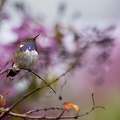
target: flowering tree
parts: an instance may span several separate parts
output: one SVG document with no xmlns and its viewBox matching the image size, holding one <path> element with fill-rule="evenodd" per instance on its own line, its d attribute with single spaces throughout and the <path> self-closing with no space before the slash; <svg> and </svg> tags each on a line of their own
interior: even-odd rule
<svg viewBox="0 0 120 120">
<path fill-rule="evenodd" d="M 80 69 L 85 67 L 89 65 L 87 64 L 91 56 L 95 56 L 91 60 L 95 63 L 90 65 L 98 71 L 96 73 L 93 69 L 89 69 L 91 74 L 95 72 L 95 74 L 99 73 L 101 69 L 105 70 L 104 66 L 108 61 L 110 57 L 110 52 L 113 47 L 114 39 L 110 35 L 114 27 L 109 28 L 104 30 L 100 30 L 96 28 L 90 28 L 79 30 L 73 25 L 68 25 L 57 22 L 49 28 L 39 22 L 31 15 L 27 12 L 23 4 L 15 3 L 15 9 L 20 12 L 21 12 L 23 16 L 21 22 L 18 27 L 14 26 L 11 30 L 17 37 L 14 42 L 9 43 L 5 44 L 0 44 L 0 54 L 1 58 L 0 65 L 1 70 L 0 75 L 0 81 L 1 79 L 0 88 L 0 92 L 1 96 L 0 103 L 0 119 L 11 119 L 14 117 L 26 119 L 49 119 L 53 120 L 62 119 L 75 119 L 86 115 L 92 112 L 96 108 L 105 108 L 101 106 L 96 106 L 94 98 L 94 94 L 92 94 L 92 109 L 89 111 L 82 114 L 79 113 L 80 111 L 79 107 L 71 101 L 71 102 L 64 101 L 63 104 L 64 107 L 60 107 L 58 106 L 54 107 L 52 106 L 47 108 L 46 105 L 43 109 L 39 108 L 34 108 L 35 102 L 38 96 L 44 96 L 44 94 L 55 94 L 47 89 L 52 87 L 57 96 L 59 90 L 60 92 L 61 90 L 58 101 L 63 99 L 62 94 L 69 81 L 65 79 L 68 74 L 72 74 L 71 75 Z M 39 53 L 39 59 L 35 66 L 33 67 L 31 71 L 22 70 L 17 76 L 15 76 L 12 82 L 6 78 L 7 71 L 9 71 L 13 61 L 12 56 L 15 49 L 18 44 L 26 37 L 30 36 L 34 36 L 39 33 L 40 35 L 37 41 L 37 45 Z M 2 0 L 0 8 L 1 11 L 0 16 L 1 23 L 4 21 L 10 21 L 10 16 L 3 10 L 6 0 Z M 68 110 L 72 108 L 75 109 L 77 113 L 72 116 L 70 115 L 66 115 Z M 62 14 L 65 6 L 63 4 L 59 9 L 59 13 Z M 21 81 L 23 87 L 16 89 L 16 87 L 20 81 Z M 103 82 L 101 78 L 98 82 L 99 85 Z M 60 67 L 65 68 L 61 70 Z M 22 104 L 21 106 L 18 104 Z M 24 99 L 29 98 L 26 100 Z M 42 79 L 42 81 L 39 80 Z"/>
</svg>

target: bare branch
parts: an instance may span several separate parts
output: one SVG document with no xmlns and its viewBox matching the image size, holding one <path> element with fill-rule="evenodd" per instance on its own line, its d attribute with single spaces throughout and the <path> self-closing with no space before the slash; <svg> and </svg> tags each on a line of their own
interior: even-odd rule
<svg viewBox="0 0 120 120">
<path fill-rule="evenodd" d="M 83 114 L 79 115 L 78 114 L 74 116 L 63 116 L 64 112 L 65 112 L 63 108 L 55 107 L 41 109 L 33 110 L 27 112 L 23 114 L 15 113 L 10 111 L 7 113 L 5 114 L 8 115 L 15 117 L 26 119 L 32 119 L 30 120 L 34 119 L 45 120 L 43 119 L 48 120 L 52 120 L 67 119 L 76 119 L 80 117 L 82 117 L 88 115 L 97 108 L 99 108 L 106 109 L 102 106 L 95 106 L 94 94 L 92 92 L 92 104 L 93 106 L 90 111 L 87 112 Z M 33 113 L 36 112 L 43 111 L 47 111 L 48 110 L 62 110 L 62 112 L 59 116 L 55 116 L 51 117 L 45 115 L 43 116 L 38 116 L 28 115 Z M 1 116 L 0 118 L 1 120 Z"/>
<path fill-rule="evenodd" d="M 1 119 L 5 116 L 15 107 L 25 99 L 31 95 L 32 94 L 48 86 L 49 85 L 50 85 L 56 82 L 65 75 L 72 70 L 75 66 L 75 64 L 72 66 L 65 72 L 53 81 L 48 84 L 41 87 L 39 87 L 31 91 L 23 96 L 19 99 L 16 101 L 18 102 L 16 102 L 9 108 L 3 113 L 0 115 L 0 119 Z"/>
</svg>

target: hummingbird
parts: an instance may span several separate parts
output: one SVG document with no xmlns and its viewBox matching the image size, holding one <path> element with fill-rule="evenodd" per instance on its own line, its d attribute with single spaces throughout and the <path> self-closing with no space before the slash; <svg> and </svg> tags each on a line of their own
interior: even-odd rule
<svg viewBox="0 0 120 120">
<path fill-rule="evenodd" d="M 8 72 L 7 77 L 10 77 L 8 78 L 13 79 L 13 77 L 19 73 L 22 69 L 27 70 L 29 69 L 37 62 L 38 58 L 38 53 L 36 43 L 36 38 L 40 35 L 38 34 L 37 36 L 33 37 L 29 37 L 25 38 L 21 44 L 19 44 L 17 48 L 13 54 L 13 60 L 12 69 Z"/>
</svg>

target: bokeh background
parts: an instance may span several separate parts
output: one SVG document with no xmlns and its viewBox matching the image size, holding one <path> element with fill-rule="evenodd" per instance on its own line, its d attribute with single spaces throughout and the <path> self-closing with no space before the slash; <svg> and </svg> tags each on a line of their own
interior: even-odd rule
<svg viewBox="0 0 120 120">
<path fill-rule="evenodd" d="M 33 69 L 42 77 L 48 82 L 52 81 L 63 73 L 77 60 L 77 66 L 64 76 L 56 83 L 53 86 L 57 93 L 56 95 L 47 88 L 32 95 L 15 108 L 15 111 L 22 113 L 29 110 L 33 109 L 57 106 L 61 106 L 63 102 L 68 101 L 74 102 L 76 104 L 80 107 L 80 114 L 84 113 L 90 110 L 92 106 L 91 94 L 95 92 L 95 102 L 97 105 L 101 105 L 105 107 L 105 110 L 97 109 L 87 116 L 79 118 L 79 120 L 120 120 L 120 113 L 119 115 L 120 108 L 120 64 L 119 66 L 120 57 L 119 53 L 120 49 L 120 13 L 119 15 L 120 7 L 119 8 L 120 1 L 118 0 L 58 0 L 18 0 L 1 0 L 0 3 L 0 66 L 1 70 L 11 66 L 12 60 L 10 62 L 7 66 L 4 66 L 10 57 L 13 53 L 17 46 L 25 37 L 30 36 L 34 36 L 39 33 L 41 34 L 38 39 L 37 43 L 39 54 L 39 60 L 37 64 Z M 12 82 L 7 78 L 6 79 L 6 74 L 0 76 L 0 94 L 4 94 L 8 89 L 10 92 L 7 99 L 6 107 L 8 107 L 24 94 L 43 84 L 39 79 L 30 73 L 26 71 L 22 71 L 18 76 L 16 76 Z M 56 111 L 52 111 L 47 113 L 47 114 L 52 116 L 58 114 Z M 5 119 L 13 120 L 17 118 L 11 118 L 9 117 Z M 68 113 L 69 116 L 73 113 Z"/>
</svg>

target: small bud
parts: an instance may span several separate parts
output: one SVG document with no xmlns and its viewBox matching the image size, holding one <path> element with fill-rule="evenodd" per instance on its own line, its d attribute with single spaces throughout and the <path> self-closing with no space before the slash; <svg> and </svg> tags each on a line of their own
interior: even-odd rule
<svg viewBox="0 0 120 120">
<path fill-rule="evenodd" d="M 59 100 L 62 100 L 63 99 L 61 95 L 59 96 Z"/>
</svg>

